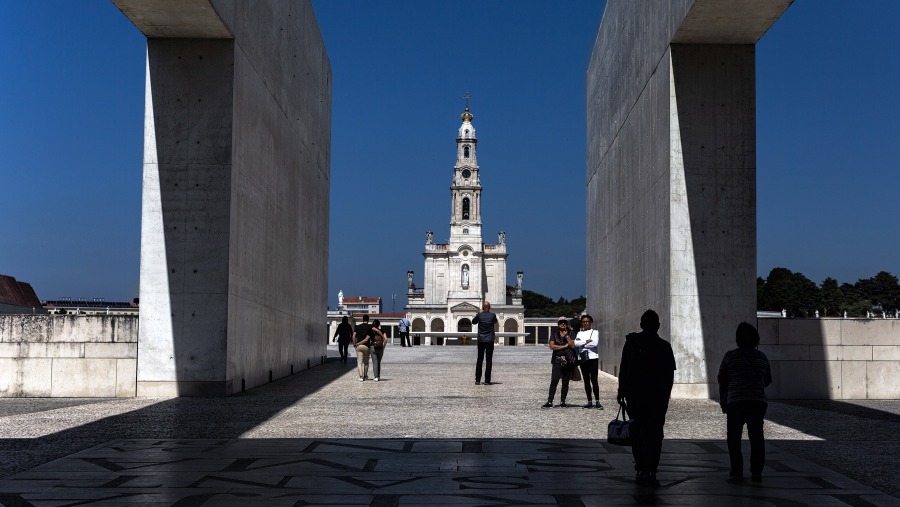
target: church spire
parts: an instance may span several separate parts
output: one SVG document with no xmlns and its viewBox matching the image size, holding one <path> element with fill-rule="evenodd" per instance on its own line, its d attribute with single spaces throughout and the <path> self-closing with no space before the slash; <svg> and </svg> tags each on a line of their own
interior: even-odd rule
<svg viewBox="0 0 900 507">
<path fill-rule="evenodd" d="M 457 159 L 454 168 L 454 175 L 451 187 L 451 243 L 458 242 L 481 242 L 481 219 L 480 210 L 481 186 L 476 155 L 477 139 L 474 126 L 471 121 L 474 117 L 469 110 L 468 102 L 471 97 L 466 92 L 466 108 L 461 117 L 463 121 L 459 129 L 457 139 Z"/>
<path fill-rule="evenodd" d="M 474 116 L 470 113 L 469 108 L 469 100 L 471 97 L 467 91 L 466 96 L 462 97 L 466 100 L 466 105 L 464 113 L 462 113 L 461 118 L 465 123 L 470 123 Z"/>
</svg>

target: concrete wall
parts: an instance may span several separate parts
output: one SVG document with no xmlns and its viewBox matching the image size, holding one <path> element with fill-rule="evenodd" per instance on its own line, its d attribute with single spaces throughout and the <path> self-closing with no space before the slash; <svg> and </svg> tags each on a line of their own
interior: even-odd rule
<svg viewBox="0 0 900 507">
<path fill-rule="evenodd" d="M 141 265 L 141 335 L 138 371 L 138 395 L 226 395 L 282 377 L 320 361 L 324 353 L 321 313 L 327 306 L 327 283 L 331 85 L 330 65 L 310 2 L 279 0 L 248 2 L 225 0 L 180 2 L 116 0 L 116 4 L 148 37 L 148 51 Z"/>
<path fill-rule="evenodd" d="M 640 315 L 651 308 L 661 316 L 660 335 L 672 342 L 677 362 L 675 397 L 706 397 L 715 393 L 715 371 L 739 321 L 755 318 L 756 245 L 755 240 L 755 43 L 791 2 L 787 1 L 689 0 L 656 3 L 609 0 L 598 34 L 587 75 L 587 228 L 588 310 L 605 338 L 600 368 L 617 375 L 624 335 L 639 328 Z M 734 24 L 751 26 L 740 37 Z"/>
<path fill-rule="evenodd" d="M 138 316 L 104 316 L 0 315 L 0 397 L 134 397 L 136 392 L 136 366 L 138 331 Z"/>
<path fill-rule="evenodd" d="M 766 353 L 772 367 L 773 383 L 766 391 L 770 399 L 900 399 L 900 319 L 826 319 L 758 319 L 761 342 L 759 349 Z"/>
</svg>

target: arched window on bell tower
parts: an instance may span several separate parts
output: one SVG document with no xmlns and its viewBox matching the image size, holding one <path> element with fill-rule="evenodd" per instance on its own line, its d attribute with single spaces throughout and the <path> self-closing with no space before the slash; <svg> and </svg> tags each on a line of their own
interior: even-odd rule
<svg viewBox="0 0 900 507">
<path fill-rule="evenodd" d="M 464 148 L 464 154 L 463 152 L 464 158 L 468 159 L 470 155 L 470 150 L 468 145 L 465 145 Z"/>
<path fill-rule="evenodd" d="M 470 200 L 468 197 L 464 197 L 466 198 L 463 198 L 462 211 L 462 217 L 464 220 L 468 220 L 470 215 Z"/>
</svg>

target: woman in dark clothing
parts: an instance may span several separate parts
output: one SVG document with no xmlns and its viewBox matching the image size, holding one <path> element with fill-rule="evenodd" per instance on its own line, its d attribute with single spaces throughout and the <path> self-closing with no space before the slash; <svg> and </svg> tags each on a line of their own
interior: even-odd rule
<svg viewBox="0 0 900 507">
<path fill-rule="evenodd" d="M 759 482 L 765 462 L 765 449 L 763 429 L 763 420 L 768 406 L 764 388 L 772 383 L 770 364 L 765 354 L 756 349 L 760 339 L 756 328 L 743 321 L 736 329 L 736 341 L 739 348 L 728 351 L 723 358 L 718 375 L 720 402 L 723 412 L 727 414 L 727 443 L 730 459 L 730 477 L 735 478 L 743 477 L 743 458 L 741 450 L 741 438 L 746 423 L 751 450 L 750 461 L 751 479 Z"/>
<path fill-rule="evenodd" d="M 376 318 L 372 324 L 367 336 L 369 337 L 371 345 L 371 356 L 374 378 L 376 382 L 380 381 L 381 369 L 381 365 L 385 346 L 387 341 L 385 335 L 380 329 L 380 321 Z"/>
<path fill-rule="evenodd" d="M 561 394 L 559 407 L 567 407 L 566 401 L 571 373 L 575 366 L 575 347 L 568 328 L 568 320 L 564 317 L 559 317 L 558 328 L 553 331 L 549 342 L 549 346 L 553 352 L 551 357 L 552 369 L 551 384 L 549 389 L 548 400 L 541 408 L 553 408 L 553 401 L 560 378 L 562 378 Z"/>
<path fill-rule="evenodd" d="M 348 321 L 348 317 L 344 316 L 341 322 L 337 327 L 336 331 L 333 338 L 333 341 L 337 341 L 339 347 L 340 359 L 340 363 L 346 363 L 348 355 L 348 348 L 352 338 L 353 329 L 352 328 Z"/>
</svg>

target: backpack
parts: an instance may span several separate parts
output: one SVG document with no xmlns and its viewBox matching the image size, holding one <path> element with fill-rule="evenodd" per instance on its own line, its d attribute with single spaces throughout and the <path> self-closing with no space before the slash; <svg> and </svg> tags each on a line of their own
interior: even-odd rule
<svg viewBox="0 0 900 507">
<path fill-rule="evenodd" d="M 386 339 L 385 338 L 383 334 L 378 334 L 377 332 L 374 336 L 374 345 L 376 348 L 380 348 L 384 347 Z"/>
</svg>

